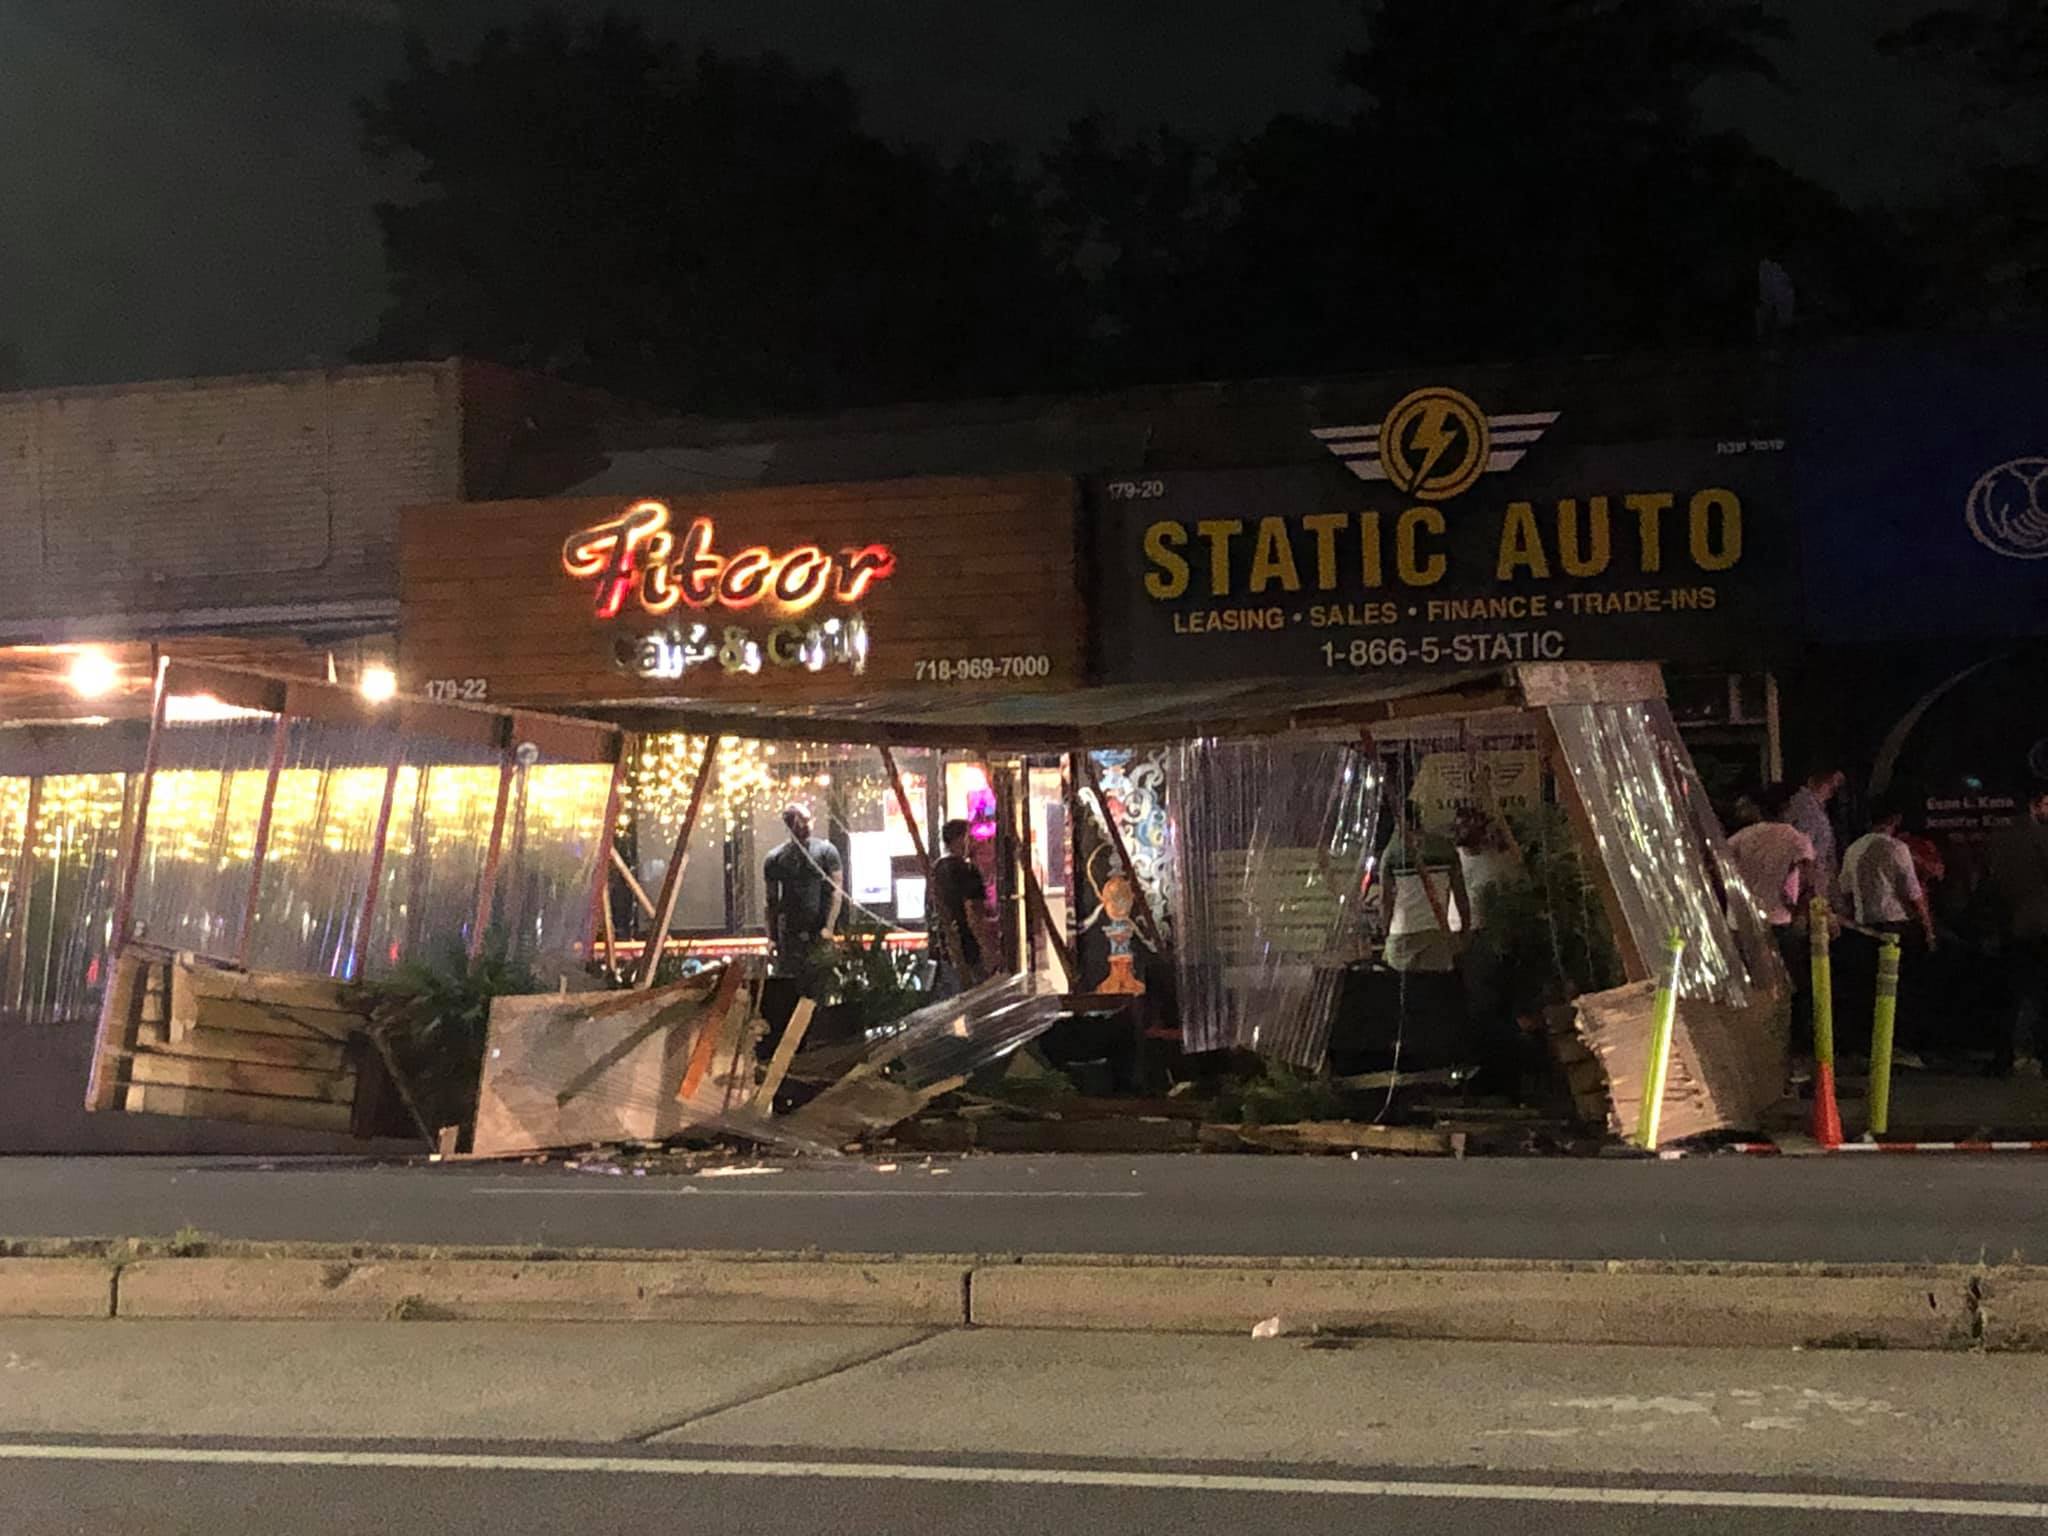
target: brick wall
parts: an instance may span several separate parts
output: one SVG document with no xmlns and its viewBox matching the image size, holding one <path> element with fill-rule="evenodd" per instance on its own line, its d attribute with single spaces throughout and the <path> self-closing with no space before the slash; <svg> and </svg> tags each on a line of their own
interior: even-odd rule
<svg viewBox="0 0 2048 1536">
<path fill-rule="evenodd" d="M 280 618 L 299 623 L 374 618 L 396 608 L 396 512 L 403 505 L 460 495 L 462 381 L 456 364 L 409 365 L 0 395 L 0 537 L 10 579 L 0 584 L 0 640 L 46 640 L 71 634 L 154 633 Z"/>
</svg>

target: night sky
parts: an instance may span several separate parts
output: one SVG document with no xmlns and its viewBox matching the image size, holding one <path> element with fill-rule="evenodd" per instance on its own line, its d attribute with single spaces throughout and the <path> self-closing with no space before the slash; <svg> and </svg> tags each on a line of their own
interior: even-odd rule
<svg viewBox="0 0 2048 1536">
<path fill-rule="evenodd" d="M 337 360 L 370 332 L 384 286 L 371 203 L 403 187 L 381 183 L 360 159 L 351 102 L 396 70 L 407 25 L 452 48 L 532 8 L 520 0 L 0 0 L 0 340 L 19 347 L 26 384 L 46 385 L 286 367 Z M 1006 7 L 917 0 L 644 0 L 629 8 L 734 52 L 778 48 L 807 69 L 842 68 L 859 90 L 871 128 L 952 146 L 979 135 L 1041 143 L 1071 117 L 1098 106 L 1135 125 L 1162 120 L 1197 134 L 1251 130 L 1276 111 L 1338 111 L 1347 104 L 1332 64 L 1360 36 L 1355 0 L 1038 0 Z M 1714 117 L 1857 201 L 1922 197 L 1939 181 L 1947 102 L 1872 47 L 1874 34 L 1923 8 L 1916 0 L 1780 0 L 1799 30 L 1781 61 L 1788 90 L 1743 87 L 1711 102 Z M 598 14 L 606 0 L 562 0 L 570 14 Z"/>
</svg>

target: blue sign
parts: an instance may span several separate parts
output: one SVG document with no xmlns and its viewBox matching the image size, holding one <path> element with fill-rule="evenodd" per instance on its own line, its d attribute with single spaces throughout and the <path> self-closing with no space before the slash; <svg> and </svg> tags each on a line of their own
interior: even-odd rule
<svg viewBox="0 0 2048 1536">
<path fill-rule="evenodd" d="M 1868 642 L 1924 635 L 1999 637 L 2048 632 L 2048 374 L 2039 358 L 1958 347 L 1944 352 L 1921 345 L 1821 355 L 1801 363 L 1799 420 L 1790 453 L 1802 529 L 1808 629 L 1815 639 Z"/>
</svg>

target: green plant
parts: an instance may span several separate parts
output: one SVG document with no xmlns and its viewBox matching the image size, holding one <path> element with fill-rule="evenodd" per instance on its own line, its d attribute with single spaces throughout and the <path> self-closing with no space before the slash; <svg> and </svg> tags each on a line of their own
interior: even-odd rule
<svg viewBox="0 0 2048 1536">
<path fill-rule="evenodd" d="M 1557 807 L 1547 807 L 1513 824 L 1522 855 L 1522 872 L 1487 889 L 1484 926 L 1473 936 L 1473 949 L 1507 990 L 1504 1001 L 1516 1015 L 1529 1015 L 1583 993 L 1618 986 L 1623 978 L 1602 902 L 1583 863 L 1569 823 Z"/>
<path fill-rule="evenodd" d="M 390 977 L 366 985 L 370 1028 L 381 1037 L 419 1112 L 430 1129 L 448 1125 L 470 1126 L 474 1119 L 492 1000 L 498 996 L 530 994 L 545 990 L 525 963 L 512 959 L 504 935 L 494 932 L 473 960 L 458 939 L 433 947 L 425 958 L 409 961 Z"/>
<path fill-rule="evenodd" d="M 840 944 L 821 947 L 814 966 L 826 1002 L 849 1008 L 863 1032 L 890 1025 L 928 1001 L 925 993 L 917 985 L 915 956 L 899 954 L 887 944 L 886 930 L 871 921 L 858 918 Z"/>
<path fill-rule="evenodd" d="M 1341 1092 L 1324 1075 L 1307 1073 L 1276 1063 L 1267 1063 L 1259 1074 L 1224 1081 L 1211 1107 L 1211 1119 L 1221 1122 L 1240 1122 L 1248 1125 L 1289 1124 L 1305 1121 L 1344 1119 L 1351 1117 Z"/>
</svg>

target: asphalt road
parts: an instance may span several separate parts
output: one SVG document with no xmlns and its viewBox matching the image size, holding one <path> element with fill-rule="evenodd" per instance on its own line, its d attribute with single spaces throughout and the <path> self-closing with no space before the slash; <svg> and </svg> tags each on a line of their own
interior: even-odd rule
<svg viewBox="0 0 2048 1536">
<path fill-rule="evenodd" d="M 225 1531 L 323 1536 L 394 1530 L 482 1536 L 686 1529 L 780 1536 L 868 1531 L 982 1536 L 1008 1531 L 1397 1533 L 1740 1532 L 1770 1536 L 2003 1531 L 2047 1520 L 2036 1426 L 2048 1415 L 2048 1377 L 2032 1358 L 1724 1350 L 1579 1349 L 1367 1341 L 1331 1351 L 1306 1340 L 692 1325 L 278 1324 L 0 1322 L 0 1523 L 11 1536 L 116 1530 L 146 1536 Z"/>
<path fill-rule="evenodd" d="M 2025 1527 L 2048 1517 L 2048 1504 L 2013 1499 L 1997 1490 L 1808 1493 L 1657 1485 L 1443 1484 L 1390 1472 L 1368 1477 L 1252 1474 L 1205 1469 L 983 1466 L 930 1461 L 863 1472 L 858 1463 L 779 1462 L 765 1475 L 733 1462 L 707 1464 L 647 1456 L 590 1467 L 588 1458 L 562 1455 L 546 1472 L 522 1469 L 529 1457 L 477 1457 L 478 1465 L 429 1470 L 394 1463 L 407 1453 L 387 1450 L 348 1466 L 194 1464 L 189 1451 L 157 1464 L 37 1461 L 0 1467 L 9 1530 L 16 1536 L 69 1536 L 103 1529 L 155 1536 L 201 1531 L 292 1532 L 294 1536 L 359 1536 L 366 1531 L 431 1531 L 436 1536 L 561 1536 L 565 1533 L 698 1528 L 733 1536 L 842 1536 L 849 1530 L 983 1536 L 993 1532 L 1085 1531 L 1103 1536 L 1152 1536 L 1162 1531 L 1218 1536 L 1278 1530 L 1309 1536 L 1492 1536 L 1510 1521 L 1532 1536 L 1634 1536 L 1649 1527 L 1694 1536 L 1844 1536 L 1886 1532 L 1966 1536 Z"/>
<path fill-rule="evenodd" d="M 161 1236 L 189 1227 L 224 1238 L 666 1248 L 978 1253 L 1050 1252 L 1461 1258 L 1876 1262 L 2048 1261 L 2048 1213 L 2042 1160 L 2023 1156 L 1764 1159 L 1733 1157 L 1664 1162 L 1544 1159 L 1346 1159 L 1059 1155 L 784 1163 L 750 1176 L 616 1174 L 531 1165 L 393 1165 L 144 1158 L 16 1158 L 0 1161 L 0 1235 Z"/>
</svg>

